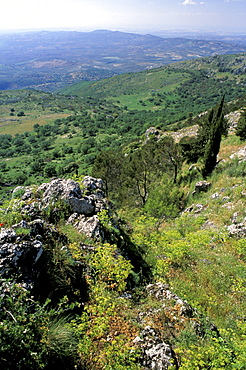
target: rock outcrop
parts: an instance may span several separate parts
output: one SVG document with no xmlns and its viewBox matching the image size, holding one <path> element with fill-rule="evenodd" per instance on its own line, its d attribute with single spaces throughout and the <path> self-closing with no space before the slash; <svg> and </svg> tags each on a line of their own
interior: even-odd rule
<svg viewBox="0 0 246 370">
<path fill-rule="evenodd" d="M 52 245 L 52 239 L 56 242 L 60 241 L 61 247 L 67 248 L 67 239 L 59 233 L 54 225 L 63 212 L 63 216 L 67 222 L 71 224 L 87 236 L 99 240 L 104 240 L 104 231 L 97 214 L 104 209 L 109 209 L 110 205 L 104 196 L 103 181 L 88 176 L 84 178 L 82 189 L 76 181 L 69 179 L 67 180 L 58 178 L 43 184 L 36 188 L 32 187 L 17 187 L 13 192 L 13 198 L 12 207 L 23 215 L 23 220 L 17 224 L 7 228 L 2 228 L 0 234 L 0 276 L 5 278 L 14 277 L 24 285 L 32 286 L 34 282 L 40 274 L 39 260 L 43 258 L 45 247 L 47 244 Z M 6 212 L 11 211 L 9 208 Z"/>
<path fill-rule="evenodd" d="M 148 369 L 155 370 L 167 370 L 171 365 L 171 361 L 173 358 L 173 353 L 172 348 L 168 344 L 164 343 L 158 335 L 154 328 L 150 327 L 151 326 L 146 326 L 141 332 L 139 336 L 134 339 L 134 344 L 141 348 L 142 352 L 142 357 L 141 362 L 144 367 Z"/>
<path fill-rule="evenodd" d="M 148 294 L 153 296 L 154 295 L 157 300 L 162 301 L 168 300 L 169 301 L 173 301 L 178 308 L 179 315 L 187 317 L 193 317 L 196 312 L 186 301 L 182 299 L 172 292 L 167 284 L 159 283 L 154 283 L 156 284 L 151 284 L 146 287 Z"/>
<path fill-rule="evenodd" d="M 202 320 L 195 308 L 188 304 L 188 302 L 181 298 L 173 292 L 167 284 L 159 282 L 154 284 L 149 284 L 146 288 L 147 294 L 155 300 L 155 307 L 150 307 L 144 312 L 140 312 L 137 320 L 143 328 L 138 335 L 133 341 L 135 346 L 141 349 L 141 352 L 139 360 L 145 369 L 162 370 L 167 370 L 171 368 L 179 369 L 180 364 L 174 350 L 170 344 L 170 338 L 175 337 L 188 325 L 190 329 L 193 328 L 194 334 L 198 338 L 204 336 L 207 330 L 212 331 L 216 336 L 221 336 L 216 326 L 210 322 L 205 318 Z M 165 338 L 167 338 L 167 344 Z"/>
<path fill-rule="evenodd" d="M 83 181 L 82 189 L 77 182 L 71 179 L 66 180 L 66 179 L 57 178 L 52 180 L 48 183 L 44 183 L 36 189 L 29 187 L 25 188 L 20 186 L 13 191 L 13 195 L 14 195 L 21 190 L 24 194 L 21 197 L 22 202 L 21 211 L 23 215 L 25 214 L 32 217 L 39 217 L 45 212 L 49 212 L 52 217 L 56 220 L 62 212 L 66 213 L 68 218 L 67 222 L 74 225 L 78 230 L 79 232 L 83 233 L 88 237 L 94 238 L 98 240 L 103 240 L 104 234 L 97 214 L 104 209 L 108 209 L 112 206 L 105 198 L 103 183 L 101 179 L 96 179 L 87 175 Z"/>
<path fill-rule="evenodd" d="M 227 228 L 229 235 L 229 236 L 233 237 L 242 238 L 246 238 L 246 224 L 244 223 L 240 223 L 238 224 L 233 224 L 228 226 Z"/>
<path fill-rule="evenodd" d="M 43 220 L 38 219 L 28 223 L 23 221 L 9 228 L 2 228 L 0 234 L 0 273 L 1 277 L 6 278 L 14 277 L 29 287 L 33 285 L 33 282 L 39 270 L 38 263 L 39 260 L 43 254 L 44 250 L 44 241 L 47 234 L 55 236 L 57 239 L 58 235 L 51 225 L 46 224 Z M 21 230 L 20 235 L 17 231 L 25 228 L 26 233 Z"/>
</svg>

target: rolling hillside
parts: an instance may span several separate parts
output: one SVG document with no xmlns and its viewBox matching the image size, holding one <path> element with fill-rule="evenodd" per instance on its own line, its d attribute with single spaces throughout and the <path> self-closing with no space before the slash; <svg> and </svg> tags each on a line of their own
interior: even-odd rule
<svg viewBox="0 0 246 370">
<path fill-rule="evenodd" d="M 228 102 L 245 93 L 246 69 L 246 54 L 235 54 L 237 55 L 216 56 L 196 59 L 189 61 L 175 63 L 159 68 L 137 73 L 129 73 L 98 81 L 82 83 L 82 82 L 61 90 L 60 92 L 66 94 L 78 95 L 82 97 L 91 96 L 111 100 L 115 103 L 123 107 L 125 106 L 129 109 L 142 110 L 164 110 L 166 114 L 175 114 L 179 111 L 191 112 L 195 114 L 200 113 L 208 108 L 215 103 L 224 93 Z"/>
</svg>

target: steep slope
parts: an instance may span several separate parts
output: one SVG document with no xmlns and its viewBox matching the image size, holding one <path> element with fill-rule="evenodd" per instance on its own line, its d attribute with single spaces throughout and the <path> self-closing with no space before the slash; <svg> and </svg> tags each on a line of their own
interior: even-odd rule
<svg viewBox="0 0 246 370">
<path fill-rule="evenodd" d="M 221 163 L 205 187 L 199 180 L 199 172 L 191 183 L 185 181 L 185 189 L 190 192 L 188 207 L 174 220 L 165 220 L 157 225 L 157 220 L 136 209 L 121 209 L 121 218 L 117 217 L 104 195 L 103 181 L 89 177 L 78 180 L 55 179 L 38 187 L 18 187 L 13 193 L 13 198 L 6 209 L 1 209 L 0 253 L 1 262 L 0 313 L 1 351 L 0 364 L 9 370 L 17 363 L 20 370 L 50 368 L 54 364 L 67 370 L 108 369 L 156 370 L 218 369 L 233 370 L 243 368 L 245 363 L 245 239 L 246 235 L 245 216 L 245 186 L 240 170 L 245 169 L 245 161 L 241 162 L 228 158 L 236 139 L 232 135 L 222 143 L 226 161 Z M 151 267 L 151 285 L 148 277 L 143 276 L 143 266 Z M 129 248 L 134 246 L 137 253 L 129 258 Z M 142 257 L 141 266 L 136 266 L 137 255 Z"/>
</svg>

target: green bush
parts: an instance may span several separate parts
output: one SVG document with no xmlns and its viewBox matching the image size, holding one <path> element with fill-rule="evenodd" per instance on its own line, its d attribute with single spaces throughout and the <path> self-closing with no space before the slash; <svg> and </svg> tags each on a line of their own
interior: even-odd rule
<svg viewBox="0 0 246 370">
<path fill-rule="evenodd" d="M 49 299 L 42 305 L 35 301 L 29 292 L 24 289 L 21 285 L 2 279 L 0 289 L 0 368 L 7 370 L 28 370 L 51 369 L 53 365 L 65 369 L 73 369 L 77 361 L 76 339 L 73 331 L 71 327 L 68 323 L 68 319 L 64 317 L 59 317 L 59 310 L 49 310 Z"/>
</svg>

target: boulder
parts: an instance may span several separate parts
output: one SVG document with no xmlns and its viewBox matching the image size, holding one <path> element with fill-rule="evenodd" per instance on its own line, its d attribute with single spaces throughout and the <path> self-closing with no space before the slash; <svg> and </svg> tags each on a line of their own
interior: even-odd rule
<svg viewBox="0 0 246 370">
<path fill-rule="evenodd" d="M 104 240 L 104 233 L 103 228 L 100 223 L 99 219 L 97 215 L 94 215 L 88 218 L 83 215 L 79 215 L 78 213 L 73 213 L 69 218 L 67 222 L 67 224 L 71 224 L 75 227 L 76 227 L 79 232 L 85 234 L 87 237 L 95 239 L 99 241 Z"/>
<path fill-rule="evenodd" d="M 81 190 L 79 185 L 76 181 L 69 179 L 68 180 L 57 178 L 59 179 L 55 179 L 48 183 L 44 183 L 38 187 L 37 191 L 42 194 L 42 203 L 44 207 L 46 207 L 59 199 L 64 199 L 66 200 L 70 198 L 76 198 L 81 199 L 82 195 Z"/>
<path fill-rule="evenodd" d="M 96 212 L 95 203 L 95 199 L 91 196 L 86 196 L 81 199 L 73 197 L 68 198 L 68 202 L 71 208 L 71 211 L 75 213 L 82 214 L 86 216 L 90 216 L 94 214 Z"/>
<path fill-rule="evenodd" d="M 50 204 L 55 204 L 59 199 L 65 201 L 71 208 L 71 213 L 75 213 L 82 214 L 86 216 L 91 216 L 99 212 L 106 207 L 106 200 L 104 200 L 104 196 L 103 183 L 101 179 L 96 179 L 89 176 L 86 176 L 83 181 L 83 185 L 82 190 L 76 181 L 69 179 L 53 179 L 50 183 L 45 183 L 38 187 L 38 192 L 42 194 L 41 202 L 43 208 L 47 208 Z"/>
<path fill-rule="evenodd" d="M 49 209 L 51 205 L 51 210 L 53 213 L 54 219 L 59 218 L 58 214 L 62 212 L 62 205 L 64 202 L 64 207 L 69 206 L 66 212 L 75 213 L 88 217 L 92 217 L 104 209 L 109 209 L 112 205 L 107 201 L 105 197 L 103 181 L 89 176 L 86 176 L 83 181 L 81 188 L 79 183 L 71 179 L 63 179 L 59 178 L 53 179 L 50 182 L 41 184 L 37 189 L 30 187 L 18 187 L 13 190 L 12 195 L 14 199 L 17 195 L 21 195 L 21 204 L 17 198 L 16 200 L 17 204 L 22 214 L 27 214 L 33 218 L 41 217 L 43 211 Z"/>
</svg>

